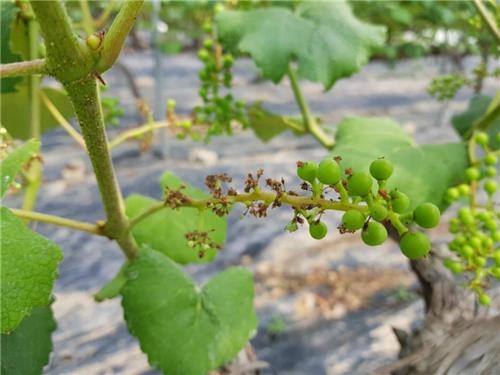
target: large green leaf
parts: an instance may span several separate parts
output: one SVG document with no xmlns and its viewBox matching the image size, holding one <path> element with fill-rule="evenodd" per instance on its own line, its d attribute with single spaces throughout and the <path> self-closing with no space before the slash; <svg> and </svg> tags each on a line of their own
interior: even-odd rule
<svg viewBox="0 0 500 375">
<path fill-rule="evenodd" d="M 201 289 L 167 257 L 155 250 L 143 249 L 138 257 L 127 269 L 128 281 L 122 290 L 124 314 L 130 332 L 139 339 L 141 348 L 147 355 L 151 365 L 170 375 L 204 375 L 209 371 L 229 361 L 240 351 L 255 332 L 257 321 L 253 306 L 254 291 L 251 273 L 242 268 L 228 268 L 212 279 Z"/>
<path fill-rule="evenodd" d="M 1 334 L 1 375 L 12 375 L 16 374 L 29 375 L 38 375 L 42 373 L 43 367 L 49 362 L 49 355 L 52 349 L 51 333 L 56 329 L 56 323 L 53 317 L 51 307 L 35 308 L 30 316 L 25 318 L 17 328 L 9 334 Z"/>
<path fill-rule="evenodd" d="M 289 63 L 295 59 L 298 63 L 299 75 L 303 78 L 322 83 L 327 91 L 338 79 L 349 76 L 360 69 L 367 61 L 372 49 L 382 46 L 385 36 L 385 31 L 383 27 L 367 24 L 357 19 L 345 1 L 310 1 L 301 3 L 294 14 L 286 8 L 274 7 L 244 11 L 226 11 L 219 14 L 216 19 L 220 38 L 224 45 L 231 49 L 238 49 L 251 55 L 256 64 L 262 71 L 263 76 L 277 83 L 287 72 Z"/>
<path fill-rule="evenodd" d="M 132 234 L 138 243 L 151 246 L 181 264 L 207 262 L 211 261 L 219 250 L 212 247 L 204 251 L 204 255 L 200 258 L 197 249 L 189 246 L 185 235 L 196 230 L 209 232 L 210 241 L 220 245 L 224 244 L 227 228 L 227 219 L 218 216 L 208 209 L 202 212 L 194 208 L 182 208 L 176 209 L 164 208 L 143 220 L 133 227 Z M 160 202 L 154 199 L 140 195 L 134 194 L 126 198 L 126 213 L 129 218 L 136 216 Z M 178 189 L 183 185 L 182 193 L 196 199 L 202 199 L 210 196 L 195 188 L 191 187 L 170 173 L 165 173 L 161 180 L 161 184 L 163 188 L 167 186 L 172 189 Z"/>
<path fill-rule="evenodd" d="M 5 159 L 0 162 L 0 198 L 4 196 L 9 187 L 14 181 L 15 178 L 22 168 L 30 159 L 33 156 L 39 151 L 40 143 L 37 139 L 32 139 L 22 145 L 10 153 Z"/>
<path fill-rule="evenodd" d="M 445 205 L 442 201 L 442 197 L 447 188 L 462 181 L 464 169 L 468 166 L 466 148 L 464 144 L 455 143 L 417 146 L 397 123 L 387 118 L 353 117 L 344 119 L 339 125 L 336 135 L 336 144 L 332 151 L 332 155 L 340 155 L 342 159 L 341 165 L 345 168 L 349 167 L 356 171 L 362 170 L 367 171 L 371 162 L 377 158 L 384 157 L 393 162 L 395 171 L 386 184 L 388 189 L 397 188 L 407 194 L 411 200 L 411 208 L 425 201 L 432 202 L 444 209 Z"/>
<path fill-rule="evenodd" d="M 14 138 L 25 140 L 31 138 L 30 131 L 30 110 L 29 89 L 27 85 L 22 84 L 17 86 L 18 90 L 16 93 L 2 94 L 0 98 L 0 112 L 2 124 Z M 68 119 L 75 115 L 71 102 L 64 91 L 52 88 L 44 87 L 41 90 L 52 102 L 63 116 Z M 40 121 L 42 133 L 58 126 L 58 122 L 52 115 L 42 102 L 40 110 Z"/>
<path fill-rule="evenodd" d="M 467 110 L 460 114 L 458 114 L 452 117 L 452 124 L 459 135 L 463 136 L 473 126 L 476 121 L 487 113 L 489 107 L 492 102 L 493 98 L 489 96 L 478 94 L 471 98 Z M 496 135 L 500 132 L 500 116 L 496 116 L 486 131 L 489 135 L 491 140 L 491 145 L 493 149 L 498 149 L 500 145 Z M 498 93 L 496 97 L 500 97 Z"/>
<path fill-rule="evenodd" d="M 11 29 L 16 21 L 16 17 L 19 9 L 13 2 L 7 1 L 0 1 L 0 63 L 5 64 L 20 61 L 21 57 L 10 49 Z M 0 87 L 1 93 L 16 92 L 16 85 L 23 79 L 20 77 L 13 77 L 11 78 L 4 78 L 0 79 Z"/>
<path fill-rule="evenodd" d="M 57 275 L 57 265 L 63 257 L 61 250 L 53 243 L 30 229 L 22 222 L 6 207 L 1 207 L 1 226 L 0 230 L 1 238 L 0 264 L 1 268 L 0 285 L 2 313 L 1 318 L 1 333 L 7 333 L 13 331 L 26 316 L 30 315 L 35 307 L 44 307 L 50 304 L 52 287 Z"/>
</svg>

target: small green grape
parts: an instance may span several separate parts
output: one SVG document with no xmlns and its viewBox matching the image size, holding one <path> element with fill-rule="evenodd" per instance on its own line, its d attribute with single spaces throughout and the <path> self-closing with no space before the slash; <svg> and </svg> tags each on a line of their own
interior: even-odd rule
<svg viewBox="0 0 500 375">
<path fill-rule="evenodd" d="M 370 165 L 369 169 L 372 176 L 377 180 L 386 180 L 392 175 L 393 171 L 393 164 L 389 161 L 387 159 L 381 158 L 380 159 L 374 160 Z"/>
<path fill-rule="evenodd" d="M 208 50 L 204 48 L 203 48 L 198 51 L 198 57 L 201 61 L 206 62 L 210 59 L 210 54 Z"/>
<path fill-rule="evenodd" d="M 462 197 L 463 196 L 469 196 L 471 192 L 470 187 L 469 185 L 465 184 L 461 184 L 458 186 L 458 190 Z"/>
<path fill-rule="evenodd" d="M 176 100 L 174 99 L 168 99 L 167 102 L 167 108 L 169 111 L 173 111 L 175 109 L 176 105 Z"/>
<path fill-rule="evenodd" d="M 493 261 L 499 266 L 500 266 L 500 250 L 496 250 L 493 254 L 492 257 Z"/>
<path fill-rule="evenodd" d="M 309 232 L 312 238 L 319 240 L 325 237 L 328 231 L 328 229 L 325 223 L 320 221 L 315 221 L 309 225 Z"/>
<path fill-rule="evenodd" d="M 485 176 L 492 177 L 496 176 L 498 172 L 497 171 L 496 167 L 490 166 L 491 167 L 487 167 L 484 172 Z"/>
<path fill-rule="evenodd" d="M 407 195 L 401 192 L 397 191 L 393 191 L 390 195 L 391 195 L 391 202 L 392 210 L 397 213 L 404 213 L 408 210 L 410 205 L 410 201 Z"/>
<path fill-rule="evenodd" d="M 478 297 L 478 302 L 482 305 L 486 305 L 486 306 L 491 304 L 491 299 L 487 294 L 483 293 L 480 293 Z"/>
<path fill-rule="evenodd" d="M 457 187 L 452 187 L 448 189 L 447 188 L 446 194 L 445 192 L 444 198 L 447 202 L 451 203 L 455 201 L 460 197 L 460 193 Z"/>
<path fill-rule="evenodd" d="M 427 202 L 419 205 L 415 208 L 413 216 L 416 223 L 423 228 L 433 228 L 439 224 L 440 218 L 440 211 L 438 207 L 431 203 Z"/>
<path fill-rule="evenodd" d="M 476 142 L 477 143 L 482 146 L 487 146 L 489 142 L 489 137 L 487 133 L 483 132 L 477 132 L 474 137 L 474 138 Z"/>
<path fill-rule="evenodd" d="M 386 228 L 381 223 L 370 221 L 363 229 L 361 236 L 364 243 L 370 246 L 376 246 L 382 244 L 387 239 L 388 235 Z"/>
<path fill-rule="evenodd" d="M 443 263 L 446 268 L 448 268 L 451 272 L 456 273 L 460 273 L 464 272 L 465 268 L 463 264 L 461 262 L 452 260 L 453 259 L 445 259 Z"/>
<path fill-rule="evenodd" d="M 469 207 L 461 207 L 458 211 L 458 218 L 460 221 L 462 223 L 466 225 L 470 225 L 474 223 L 474 217 Z"/>
<path fill-rule="evenodd" d="M 468 181 L 475 181 L 479 179 L 481 175 L 479 169 L 475 167 L 470 167 L 465 170 L 465 176 Z"/>
<path fill-rule="evenodd" d="M 96 50 L 100 47 L 102 42 L 102 38 L 95 34 L 90 34 L 86 39 L 86 43 L 88 47 L 92 50 Z"/>
<path fill-rule="evenodd" d="M 203 47 L 208 50 L 212 49 L 213 45 L 213 40 L 210 38 L 208 38 L 203 41 Z"/>
<path fill-rule="evenodd" d="M 349 191 L 352 196 L 366 196 L 371 190 L 373 182 L 372 177 L 368 173 L 364 172 L 356 172 L 348 179 L 347 186 Z"/>
<path fill-rule="evenodd" d="M 495 180 L 489 179 L 485 181 L 484 185 L 484 189 L 487 193 L 489 195 L 493 195 L 498 189 L 498 184 Z"/>
<path fill-rule="evenodd" d="M 377 221 L 382 221 L 386 219 L 388 214 L 388 210 L 387 209 L 383 204 L 379 203 L 374 203 L 370 208 L 370 214 L 373 219 Z"/>
<path fill-rule="evenodd" d="M 330 185 L 334 185 L 340 180 L 341 176 L 341 169 L 338 163 L 334 159 L 330 158 L 325 158 L 319 163 L 317 171 L 317 177 L 320 182 L 324 184 Z"/>
<path fill-rule="evenodd" d="M 496 155 L 492 153 L 490 153 L 486 155 L 484 159 L 484 163 L 487 165 L 493 166 L 497 164 L 498 163 L 498 159 Z"/>
<path fill-rule="evenodd" d="M 312 183 L 315 181 L 317 173 L 317 164 L 311 161 L 308 161 L 304 162 L 300 161 L 298 162 L 297 163 L 297 173 L 298 177 L 305 181 Z"/>
<path fill-rule="evenodd" d="M 357 210 L 349 210 L 344 213 L 344 214 L 342 218 L 342 223 L 347 230 L 351 231 L 355 231 L 362 228 L 365 222 L 365 218 L 364 214 Z"/>
<path fill-rule="evenodd" d="M 225 54 L 223 57 L 223 64 L 225 68 L 229 68 L 233 65 L 234 61 L 234 57 L 230 54 Z"/>
<path fill-rule="evenodd" d="M 404 233 L 400 240 L 400 247 L 404 255 L 411 259 L 417 259 L 427 255 L 431 248 L 431 243 L 429 239 L 425 234 L 418 232 L 409 232 Z"/>
<path fill-rule="evenodd" d="M 475 265 L 480 268 L 482 268 L 486 263 L 486 258 L 481 256 L 475 256 L 472 260 L 474 264 Z"/>
</svg>

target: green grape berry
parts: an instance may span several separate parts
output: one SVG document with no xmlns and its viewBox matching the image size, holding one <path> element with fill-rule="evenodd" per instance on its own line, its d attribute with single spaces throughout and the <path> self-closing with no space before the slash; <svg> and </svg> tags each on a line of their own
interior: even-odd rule
<svg viewBox="0 0 500 375">
<path fill-rule="evenodd" d="M 477 143 L 482 146 L 487 146 L 489 142 L 489 137 L 487 133 L 483 132 L 477 132 L 474 137 L 474 138 L 476 142 Z"/>
<path fill-rule="evenodd" d="M 234 59 L 232 55 L 230 54 L 225 54 L 223 57 L 223 63 L 224 67 L 229 68 L 233 65 L 234 61 Z"/>
<path fill-rule="evenodd" d="M 370 221 L 363 229 L 361 236 L 364 243 L 370 246 L 376 246 L 382 244 L 387 239 L 388 235 L 386 228 L 381 223 Z"/>
<path fill-rule="evenodd" d="M 377 180 L 386 180 L 392 175 L 393 171 L 393 165 L 391 162 L 386 159 L 380 158 L 381 159 L 374 160 L 370 165 L 369 169 L 372 176 Z"/>
<path fill-rule="evenodd" d="M 487 294 L 483 293 L 480 293 L 478 297 L 478 301 L 481 305 L 485 305 L 486 306 L 491 304 L 491 299 Z"/>
<path fill-rule="evenodd" d="M 175 109 L 176 105 L 176 100 L 174 99 L 168 99 L 167 102 L 167 107 L 168 111 L 173 111 Z"/>
<path fill-rule="evenodd" d="M 498 182 L 492 179 L 489 179 L 485 181 L 484 185 L 484 189 L 487 193 L 489 195 L 493 195 L 498 189 Z"/>
<path fill-rule="evenodd" d="M 458 190 L 461 196 L 469 196 L 471 192 L 470 187 L 469 185 L 465 184 L 461 184 L 458 186 Z"/>
<path fill-rule="evenodd" d="M 213 45 L 213 40 L 210 38 L 208 38 L 203 41 L 203 47 L 207 49 L 208 50 L 212 49 Z"/>
<path fill-rule="evenodd" d="M 330 158 L 325 158 L 319 163 L 317 171 L 317 177 L 320 182 L 327 185 L 334 185 L 340 180 L 341 176 L 341 169 L 338 163 L 334 159 Z"/>
<path fill-rule="evenodd" d="M 407 195 L 401 192 L 397 191 L 394 191 L 390 193 L 391 198 L 391 202 L 392 210 L 397 213 L 404 213 L 409 209 L 410 205 L 410 201 Z"/>
<path fill-rule="evenodd" d="M 431 243 L 429 239 L 425 234 L 418 232 L 409 232 L 404 233 L 400 240 L 400 247 L 402 251 L 405 256 L 411 259 L 417 259 L 427 255 L 431 248 Z"/>
<path fill-rule="evenodd" d="M 387 209 L 383 204 L 379 203 L 375 203 L 371 205 L 370 210 L 370 215 L 374 220 L 378 221 L 382 221 L 386 219 L 388 214 L 388 210 Z"/>
<path fill-rule="evenodd" d="M 311 161 L 305 161 L 307 162 L 299 161 L 297 163 L 297 173 L 298 177 L 305 181 L 312 183 L 315 181 L 317 173 L 317 164 Z"/>
<path fill-rule="evenodd" d="M 446 199 L 444 200 L 450 203 L 455 201 L 460 197 L 460 193 L 457 187 L 452 187 L 446 190 L 444 197 Z"/>
<path fill-rule="evenodd" d="M 465 268 L 463 264 L 461 262 L 452 260 L 453 259 L 445 259 L 443 263 L 446 268 L 448 268 L 451 272 L 456 273 L 460 273 L 464 272 Z"/>
<path fill-rule="evenodd" d="M 342 218 L 342 223 L 347 230 L 351 231 L 355 231 L 362 228 L 365 222 L 365 218 L 364 214 L 357 210 L 349 210 L 344 213 L 344 214 Z"/>
<path fill-rule="evenodd" d="M 496 167 L 492 166 L 490 166 L 486 168 L 484 172 L 485 176 L 492 177 L 496 176 L 497 175 L 497 171 Z"/>
<path fill-rule="evenodd" d="M 474 167 L 470 167 L 465 170 L 465 176 L 468 181 L 475 181 L 479 179 L 480 179 L 481 174 L 478 168 Z"/>
<path fill-rule="evenodd" d="M 486 155 L 484 159 L 484 163 L 487 165 L 493 166 L 497 164 L 498 163 L 498 159 L 496 155 L 492 153 L 490 153 Z"/>
<path fill-rule="evenodd" d="M 203 48 L 198 51 L 198 57 L 201 61 L 206 62 L 210 59 L 210 54 L 208 50 L 204 48 Z"/>
<path fill-rule="evenodd" d="M 421 204 L 416 207 L 413 214 L 415 222 L 423 228 L 433 228 L 439 224 L 440 218 L 440 211 L 438 207 L 431 203 L 427 202 Z"/>
<path fill-rule="evenodd" d="M 320 221 L 315 221 L 309 225 L 309 232 L 312 238 L 319 240 L 325 237 L 328 231 L 328 229 L 325 223 Z"/>
<path fill-rule="evenodd" d="M 368 173 L 364 172 L 356 172 L 349 178 L 347 183 L 347 187 L 351 195 L 356 196 L 366 196 L 371 190 L 373 182 L 372 177 Z"/>
</svg>

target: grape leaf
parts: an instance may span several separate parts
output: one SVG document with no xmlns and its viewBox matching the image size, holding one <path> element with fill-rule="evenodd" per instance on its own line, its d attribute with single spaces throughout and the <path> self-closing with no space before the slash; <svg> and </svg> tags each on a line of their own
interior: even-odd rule
<svg viewBox="0 0 500 375">
<path fill-rule="evenodd" d="M 274 114 L 263 109 L 259 103 L 248 108 L 248 113 L 249 125 L 252 129 L 257 137 L 264 142 L 267 142 L 276 136 L 287 130 L 293 130 L 297 135 L 304 134 L 305 132 L 303 125 L 298 119 Z"/>
<path fill-rule="evenodd" d="M 170 375 L 201 375 L 231 360 L 244 346 L 256 329 L 257 321 L 253 306 L 253 285 L 251 273 L 242 268 L 230 268 L 220 273 L 212 279 L 201 289 L 167 257 L 156 250 L 142 249 L 137 259 L 133 261 L 127 269 L 128 281 L 122 289 L 122 305 L 129 330 L 134 336 L 138 337 L 142 351 L 146 353 L 151 365 Z"/>
<path fill-rule="evenodd" d="M 8 130 L 12 137 L 25 140 L 31 138 L 30 131 L 30 111 L 26 108 L 30 108 L 29 93 L 29 89 L 27 85 L 17 85 L 18 91 L 14 93 L 2 94 L 0 98 L 1 102 L 0 111 L 3 126 Z M 74 116 L 74 111 L 71 103 L 68 97 L 64 91 L 47 87 L 40 89 L 52 102 L 57 108 L 64 118 L 68 119 Z M 40 124 L 42 133 L 58 126 L 58 121 L 54 119 L 52 115 L 42 102 L 40 109 Z"/>
<path fill-rule="evenodd" d="M 22 168 L 30 159 L 34 155 L 39 151 L 40 145 L 40 140 L 32 139 L 22 145 L 10 153 L 5 159 L 0 162 L 0 174 L 1 178 L 0 183 L 0 198 L 4 196 L 9 187 L 14 181 L 15 178 Z"/>
<path fill-rule="evenodd" d="M 14 2 L 4 1 L 0 1 L 0 63 L 4 64 L 9 63 L 17 62 L 21 60 L 20 56 L 12 51 L 10 47 L 11 31 L 19 9 Z M 23 79 L 20 77 L 0 78 L 0 89 L 1 93 L 8 93 L 16 91 L 16 85 Z"/>
<path fill-rule="evenodd" d="M 283 7 L 272 7 L 247 11 L 223 11 L 216 16 L 219 38 L 226 48 L 239 50 L 250 54 L 264 76 L 277 84 L 287 72 L 290 61 L 297 60 L 299 76 L 313 81 L 322 83 L 327 91 L 338 79 L 350 76 L 361 68 L 367 61 L 372 49 L 383 45 L 386 31 L 383 27 L 367 24 L 357 19 L 345 1 L 319 2 L 302 2 L 297 8 L 295 13 Z"/>
<path fill-rule="evenodd" d="M 487 113 L 489 107 L 493 100 L 490 96 L 478 94 L 472 97 L 466 110 L 460 114 L 454 115 L 452 118 L 452 122 L 453 126 L 459 135 L 463 136 L 474 124 L 477 120 Z M 491 140 L 491 147 L 496 150 L 496 149 L 500 148 L 500 143 L 497 139 L 497 135 L 500 131 L 500 116 L 497 116 L 492 122 L 486 131 L 488 133 Z"/>
<path fill-rule="evenodd" d="M 200 258 L 196 248 L 190 247 L 185 237 L 186 233 L 199 230 L 208 232 L 210 241 L 220 245 L 224 244 L 227 228 L 226 218 L 220 217 L 209 210 L 202 211 L 200 219 L 200 211 L 194 208 L 185 207 L 177 209 L 165 208 L 147 217 L 132 228 L 132 233 L 137 243 L 151 246 L 181 264 L 207 262 L 211 261 L 219 250 L 212 247 L 204 251 L 204 255 Z M 135 194 L 128 197 L 125 202 L 127 217 L 132 218 L 160 202 L 154 199 Z M 179 189 L 182 185 L 186 187 L 181 190 L 184 195 L 197 199 L 207 198 L 209 195 L 195 188 L 189 186 L 170 173 L 165 173 L 160 181 L 163 188 L 167 186 L 172 189 Z"/>
<path fill-rule="evenodd" d="M 418 146 L 412 140 L 397 123 L 387 118 L 350 117 L 342 120 L 338 127 L 336 135 L 336 143 L 330 154 L 342 156 L 341 166 L 345 168 L 349 167 L 356 171 L 362 170 L 368 172 L 370 163 L 376 158 L 385 157 L 394 164 L 394 173 L 387 182 L 387 189 L 397 188 L 409 196 L 412 208 L 425 201 L 431 202 L 443 209 L 447 206 L 442 201 L 442 197 L 447 188 L 463 181 L 463 172 L 468 165 L 468 161 L 465 144 L 459 143 L 454 143 Z"/>
<path fill-rule="evenodd" d="M 44 366 L 48 363 L 52 345 L 51 334 L 56 328 L 56 323 L 53 317 L 52 309 L 49 306 L 41 308 L 35 308 L 31 314 L 23 320 L 19 326 L 11 333 L 1 335 L 1 375 L 19 374 L 28 375 L 34 375 L 41 374 Z"/>
<path fill-rule="evenodd" d="M 41 307 L 48 306 L 54 281 L 57 276 L 57 265 L 63 256 L 61 250 L 53 243 L 30 229 L 22 222 L 6 207 L 0 207 L 2 225 L 0 229 L 1 239 L 0 265 L 2 270 L 0 278 L 0 299 L 2 308 L 1 321 L 1 333 L 8 333 L 15 329 L 25 317 L 29 315 L 35 307 Z"/>
</svg>

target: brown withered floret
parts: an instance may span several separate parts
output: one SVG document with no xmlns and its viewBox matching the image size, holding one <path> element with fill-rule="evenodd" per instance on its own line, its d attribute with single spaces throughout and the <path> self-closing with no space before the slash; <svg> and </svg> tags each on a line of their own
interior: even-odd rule
<svg viewBox="0 0 500 375">
<path fill-rule="evenodd" d="M 190 198 L 184 194 L 179 190 L 171 190 L 167 188 L 165 192 L 165 199 L 164 197 L 165 206 L 172 208 L 178 208 L 183 206 L 187 204 L 190 200 Z"/>
</svg>

